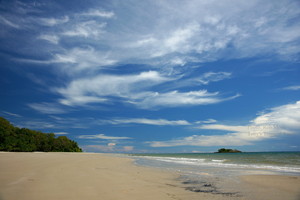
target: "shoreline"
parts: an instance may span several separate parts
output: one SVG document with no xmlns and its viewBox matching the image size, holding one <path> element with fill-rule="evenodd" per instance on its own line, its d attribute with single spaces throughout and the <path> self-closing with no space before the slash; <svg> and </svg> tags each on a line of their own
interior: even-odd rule
<svg viewBox="0 0 300 200">
<path fill-rule="evenodd" d="M 227 192 L 216 186 L 212 183 L 202 182 L 195 182 L 182 179 L 181 174 L 151 167 L 138 166 L 133 163 L 134 159 L 122 157 L 112 154 L 86 153 L 63 153 L 54 152 L 44 153 L 40 152 L 34 153 L 24 153 L 0 152 L 0 200 L 13 200 L 17 199 L 30 200 L 40 200 L 61 199 L 68 200 L 85 199 L 89 200 L 98 199 L 106 200 L 111 199 L 120 199 L 127 200 L 132 199 L 159 200 L 178 199 L 185 200 L 208 199 L 206 200 L 229 199 L 243 200 L 254 199 L 298 199 L 300 190 L 300 177 L 296 176 L 272 175 L 249 175 L 240 177 L 240 187 L 236 188 L 234 192 Z"/>
</svg>

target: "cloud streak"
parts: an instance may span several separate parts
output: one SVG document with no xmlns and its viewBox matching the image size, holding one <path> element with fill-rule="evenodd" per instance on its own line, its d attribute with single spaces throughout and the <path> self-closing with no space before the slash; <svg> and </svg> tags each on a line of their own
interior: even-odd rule
<svg viewBox="0 0 300 200">
<path fill-rule="evenodd" d="M 169 140 L 170 141 L 156 141 L 148 142 L 149 145 L 153 147 L 163 147 L 186 146 L 236 146 L 253 145 L 255 142 L 269 139 L 279 137 L 283 135 L 290 134 L 295 134 L 299 133 L 300 127 L 300 100 L 298 102 L 277 107 L 273 108 L 268 112 L 260 115 L 253 120 L 248 125 L 242 126 L 237 126 L 218 124 L 207 124 L 199 126 L 198 128 L 204 130 L 219 130 L 229 132 L 229 133 L 221 135 L 194 135 L 187 137 Z"/>
<path fill-rule="evenodd" d="M 289 90 L 293 91 L 300 90 L 300 85 L 292 85 L 294 86 L 290 86 L 282 88 L 282 90 Z"/>
<path fill-rule="evenodd" d="M 150 71 L 132 75 L 100 75 L 92 78 L 84 79 L 79 79 L 72 82 L 65 88 L 59 88 L 55 90 L 66 98 L 59 100 L 62 104 L 71 106 L 74 105 L 83 105 L 89 103 L 106 102 L 107 98 L 115 97 L 116 98 L 122 98 L 124 102 L 131 104 L 143 109 L 150 109 L 164 107 L 170 107 L 213 104 L 218 103 L 239 97 L 241 95 L 236 95 L 229 97 L 222 98 L 218 92 L 211 93 L 205 90 L 185 92 L 173 91 L 163 93 L 151 91 L 151 88 L 177 79 L 175 78 L 165 76 L 155 71 Z"/>
<path fill-rule="evenodd" d="M 109 96 L 132 99 L 139 98 L 141 90 L 144 90 L 148 88 L 170 80 L 170 78 L 162 76 L 162 75 L 155 71 L 150 71 L 146 72 L 143 72 L 139 74 L 131 75 L 100 75 L 90 78 L 79 79 L 72 82 L 65 88 L 60 88 L 56 89 L 58 93 L 65 97 L 61 102 L 66 105 L 77 105 L 96 102 L 105 102 L 107 97 Z"/>
<path fill-rule="evenodd" d="M 44 103 L 32 103 L 28 104 L 29 107 L 39 112 L 47 114 L 59 114 L 66 113 L 67 111 L 67 109 L 63 108 L 60 104 L 54 103 L 42 102 Z"/>
<path fill-rule="evenodd" d="M 111 140 L 122 140 L 131 139 L 133 138 L 127 137 L 123 137 L 111 136 L 107 136 L 103 134 L 97 134 L 95 135 L 82 135 L 78 136 L 78 138 L 83 139 L 96 139 Z"/>
<path fill-rule="evenodd" d="M 101 10 L 93 9 L 92 9 L 88 11 L 80 14 L 80 15 L 85 16 L 96 17 L 107 18 L 111 18 L 115 16 L 114 12 Z"/>
<path fill-rule="evenodd" d="M 140 100 L 135 101 L 131 101 L 131 102 L 139 107 L 144 109 L 148 109 L 166 107 L 178 107 L 185 106 L 206 105 L 219 103 L 221 102 L 234 99 L 240 96 L 239 94 L 230 97 L 224 98 L 221 97 L 218 92 L 211 93 L 206 91 L 207 90 L 201 90 L 197 91 L 183 92 L 173 91 L 165 93 L 160 93 L 156 92 L 148 93 L 146 97 Z"/>
<path fill-rule="evenodd" d="M 69 21 L 69 17 L 68 16 L 64 16 L 61 18 L 35 18 L 31 20 L 34 21 L 39 24 L 45 26 L 50 26 L 50 27 L 58 25 L 67 23 Z"/>
<path fill-rule="evenodd" d="M 111 124 L 115 125 L 122 124 L 140 124 L 148 125 L 167 126 L 183 126 L 190 125 L 192 124 L 185 120 L 175 120 L 157 119 L 138 118 L 130 118 L 128 119 L 119 119 L 105 120 L 101 120 L 98 122 L 105 124 Z"/>
</svg>

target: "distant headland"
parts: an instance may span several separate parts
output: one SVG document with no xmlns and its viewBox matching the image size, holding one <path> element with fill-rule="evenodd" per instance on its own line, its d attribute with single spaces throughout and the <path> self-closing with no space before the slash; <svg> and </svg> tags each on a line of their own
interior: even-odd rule
<svg viewBox="0 0 300 200">
<path fill-rule="evenodd" d="M 243 152 L 235 149 L 228 149 L 222 148 L 218 150 L 219 151 L 214 153 L 241 153 Z"/>
</svg>

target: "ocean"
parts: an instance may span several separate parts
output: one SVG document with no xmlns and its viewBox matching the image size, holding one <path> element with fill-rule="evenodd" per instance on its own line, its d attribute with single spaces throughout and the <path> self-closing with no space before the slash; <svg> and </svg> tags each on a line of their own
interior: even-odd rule
<svg viewBox="0 0 300 200">
<path fill-rule="evenodd" d="M 174 172 L 179 175 L 178 179 L 186 190 L 189 190 L 195 192 L 201 192 L 232 197 L 241 197 L 249 190 L 243 186 L 239 177 L 245 175 L 277 175 L 300 176 L 300 152 L 254 152 L 252 153 L 196 153 L 164 154 L 130 154 L 129 156 L 134 159 L 136 165 L 159 168 L 165 170 Z"/>
<path fill-rule="evenodd" d="M 222 176 L 233 175 L 263 174 L 271 174 L 300 175 L 300 152 L 254 152 L 252 153 L 190 153 L 168 154 L 131 154 L 130 156 L 135 159 L 136 164 L 140 165 L 163 168 L 166 169 L 179 171 L 188 174 L 193 174 L 197 175 L 206 174 Z"/>
</svg>

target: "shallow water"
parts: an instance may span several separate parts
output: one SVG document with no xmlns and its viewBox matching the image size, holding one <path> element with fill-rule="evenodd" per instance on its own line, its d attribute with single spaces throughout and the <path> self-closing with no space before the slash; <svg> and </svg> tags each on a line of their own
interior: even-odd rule
<svg viewBox="0 0 300 200">
<path fill-rule="evenodd" d="M 212 175 L 221 176 L 236 175 L 259 174 L 279 174 L 300 175 L 300 152 L 257 152 L 253 153 L 204 153 L 182 154 L 136 154 L 130 155 L 135 158 L 137 164 L 142 165 L 162 168 L 180 171 L 197 175 Z"/>
<path fill-rule="evenodd" d="M 147 166 L 164 169 L 165 170 L 178 172 L 180 176 L 177 180 L 181 182 L 183 188 L 193 192 L 209 193 L 211 194 L 225 196 L 229 198 L 242 199 L 253 199 L 245 196 L 246 191 L 239 177 L 242 175 L 256 175 L 260 174 L 267 175 L 283 175 L 300 176 L 300 152 L 257 152 L 255 153 L 228 153 L 224 154 L 214 153 L 173 154 L 133 154 L 129 156 L 135 159 L 135 163 L 138 165 Z"/>
</svg>

